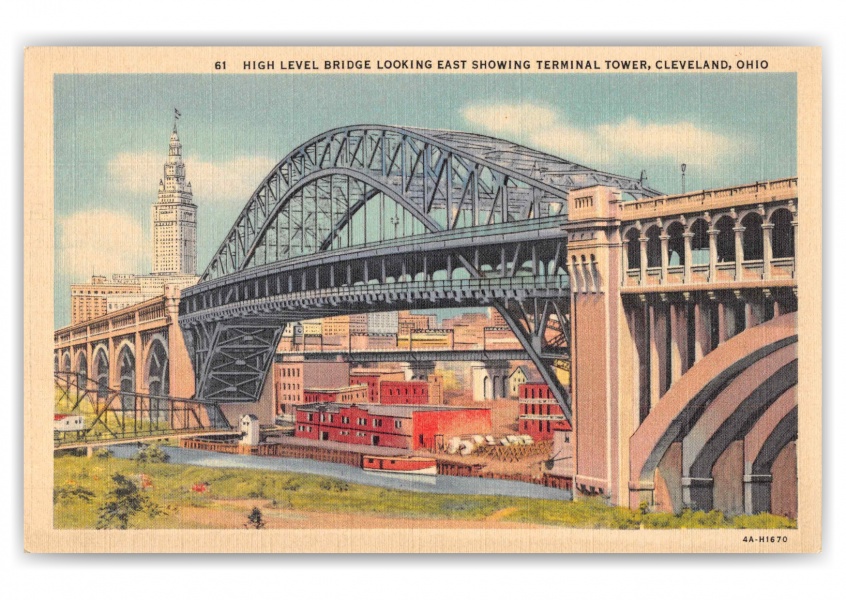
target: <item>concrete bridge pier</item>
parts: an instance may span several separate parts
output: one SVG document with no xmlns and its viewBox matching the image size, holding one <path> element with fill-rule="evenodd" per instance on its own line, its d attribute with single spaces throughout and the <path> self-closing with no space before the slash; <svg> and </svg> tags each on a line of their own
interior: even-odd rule
<svg viewBox="0 0 846 600">
<path fill-rule="evenodd" d="M 708 511 L 712 509 L 713 499 L 714 479 L 709 477 L 682 477 L 681 481 L 682 489 L 682 498 L 683 506 L 688 507 L 694 510 L 701 510 Z"/>
<path fill-rule="evenodd" d="M 412 380 L 427 381 L 428 377 L 435 373 L 435 361 L 416 361 L 409 363 L 408 371 L 410 372 L 410 377 Z"/>
<path fill-rule="evenodd" d="M 471 367 L 472 379 L 473 400 L 478 402 L 508 397 L 508 388 L 509 366 L 507 361 L 484 361 L 476 363 Z"/>
<path fill-rule="evenodd" d="M 773 477 L 769 474 L 748 474 L 743 476 L 744 494 L 744 512 L 747 514 L 753 514 L 770 511 L 770 504 L 771 490 Z"/>
</svg>

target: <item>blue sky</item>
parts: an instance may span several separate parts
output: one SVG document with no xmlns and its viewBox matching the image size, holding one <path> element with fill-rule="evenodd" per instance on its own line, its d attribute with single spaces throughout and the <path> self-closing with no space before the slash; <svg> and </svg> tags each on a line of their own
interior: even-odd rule
<svg viewBox="0 0 846 600">
<path fill-rule="evenodd" d="M 95 274 L 150 271 L 150 212 L 168 145 L 174 106 L 182 113 L 179 126 L 187 172 L 198 207 L 198 260 L 202 270 L 261 178 L 294 147 L 329 128 L 356 123 L 390 124 L 470 131 L 503 137 L 589 166 L 636 177 L 645 169 L 650 186 L 670 194 L 681 191 L 679 163 L 687 163 L 687 190 L 709 188 L 796 175 L 796 80 L 793 74 L 618 75 L 481 74 L 343 75 L 283 74 L 254 75 L 58 75 L 55 80 L 55 183 L 56 247 L 55 326 L 70 323 L 69 284 Z"/>
</svg>

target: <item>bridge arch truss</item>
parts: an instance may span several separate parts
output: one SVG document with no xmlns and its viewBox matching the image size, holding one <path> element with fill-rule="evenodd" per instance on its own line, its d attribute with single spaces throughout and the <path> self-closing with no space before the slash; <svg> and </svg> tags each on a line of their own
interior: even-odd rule
<svg viewBox="0 0 846 600">
<path fill-rule="evenodd" d="M 636 198 L 657 195 L 640 181 L 595 170 L 501 140 L 473 134 L 374 125 L 345 127 L 326 132 L 295 149 L 266 176 L 245 206 L 197 284 L 183 292 L 179 318 L 195 368 L 197 396 L 219 402 L 257 401 L 285 323 L 309 318 L 386 310 L 483 305 L 496 307 L 516 335 L 569 415 L 567 392 L 558 382 L 551 363 L 566 356 L 569 330 L 569 280 L 565 269 L 567 205 L 570 190 L 595 185 L 611 185 Z"/>
</svg>

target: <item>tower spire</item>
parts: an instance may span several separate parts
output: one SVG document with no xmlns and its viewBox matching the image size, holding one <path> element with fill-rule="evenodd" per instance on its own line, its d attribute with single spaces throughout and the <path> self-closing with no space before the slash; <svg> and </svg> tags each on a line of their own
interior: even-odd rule
<svg viewBox="0 0 846 600">
<path fill-rule="evenodd" d="M 192 186 L 186 180 L 185 167 L 182 157 L 182 145 L 178 135 L 177 122 L 181 114 L 174 108 L 173 130 L 170 136 L 167 158 L 163 166 L 163 177 L 159 182 L 157 202 L 153 206 L 153 273 L 169 273 L 192 274 L 196 272 L 196 206 L 193 202 Z"/>
</svg>

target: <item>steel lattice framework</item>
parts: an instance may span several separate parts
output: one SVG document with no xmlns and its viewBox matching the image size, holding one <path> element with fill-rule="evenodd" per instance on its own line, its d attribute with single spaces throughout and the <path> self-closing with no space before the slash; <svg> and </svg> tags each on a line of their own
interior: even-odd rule
<svg viewBox="0 0 846 600">
<path fill-rule="evenodd" d="M 569 190 L 605 184 L 637 198 L 657 195 L 638 180 L 601 172 L 513 143 L 475 134 L 372 125 L 345 127 L 329 131 L 296 148 L 267 175 L 247 203 L 196 286 L 183 291 L 179 318 L 196 370 L 197 396 L 213 402 L 244 402 L 258 399 L 285 323 L 321 316 L 413 308 L 485 305 L 497 308 L 540 370 L 569 417 L 567 394 L 553 374 L 552 363 L 567 355 L 569 324 L 569 282 L 566 270 L 566 220 Z"/>
<path fill-rule="evenodd" d="M 638 198 L 657 195 L 639 180 L 597 171 L 511 142 L 469 133 L 369 125 L 338 128 L 316 137 L 294 150 L 271 171 L 254 192 L 200 279 L 207 281 L 239 271 L 289 258 L 353 244 L 338 234 L 376 193 L 381 192 L 391 197 L 414 220 L 413 233 L 424 233 L 565 214 L 569 189 L 600 185 L 613 186 Z M 378 229 L 366 241 L 384 240 L 386 230 L 391 231 L 383 213 L 377 213 Z M 404 235 L 409 224 L 403 223 Z"/>
<path fill-rule="evenodd" d="M 201 400 L 114 390 L 75 372 L 59 371 L 54 374 L 56 392 L 55 397 L 55 408 L 57 413 L 66 413 L 84 416 L 85 426 L 78 431 L 64 433 L 58 432 L 54 435 L 54 447 L 76 447 L 167 436 L 194 432 L 205 433 L 221 430 L 228 430 L 230 426 L 217 404 Z"/>
</svg>

